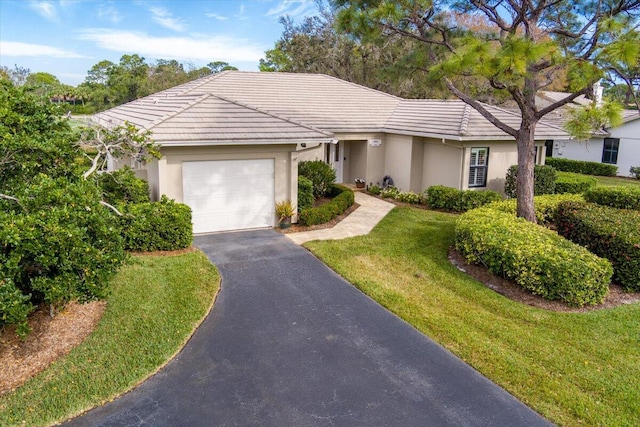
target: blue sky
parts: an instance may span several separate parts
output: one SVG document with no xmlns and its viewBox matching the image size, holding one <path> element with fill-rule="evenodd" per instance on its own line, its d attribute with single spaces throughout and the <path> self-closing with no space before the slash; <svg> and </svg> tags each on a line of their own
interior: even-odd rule
<svg viewBox="0 0 640 427">
<path fill-rule="evenodd" d="M 0 65 L 12 68 L 16 65 L 28 68 L 33 72 L 48 72 L 56 76 L 61 82 L 75 86 L 83 81 L 88 70 L 99 61 L 106 59 L 117 63 L 123 54 L 139 54 L 149 62 L 159 59 L 173 59 L 200 67 L 212 61 L 225 61 L 243 70 L 257 70 L 258 62 L 281 35 L 283 28 L 277 21 L 280 16 L 287 14 L 298 22 L 305 16 L 315 14 L 317 9 L 314 0 L 65 0 L 0 0 Z"/>
</svg>

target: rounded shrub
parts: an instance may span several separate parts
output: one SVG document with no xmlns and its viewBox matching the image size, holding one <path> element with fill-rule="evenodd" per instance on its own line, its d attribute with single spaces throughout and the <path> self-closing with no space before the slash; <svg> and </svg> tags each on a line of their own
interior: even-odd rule
<svg viewBox="0 0 640 427">
<path fill-rule="evenodd" d="M 320 160 L 313 161 L 304 161 L 299 163 L 298 170 L 299 175 L 307 178 L 313 182 L 313 194 L 315 198 L 323 197 L 328 193 L 332 185 L 336 179 L 335 171 L 326 163 Z"/>
<path fill-rule="evenodd" d="M 307 178 L 303 176 L 298 176 L 298 211 L 312 207 L 314 202 L 313 185 L 312 181 Z"/>
<path fill-rule="evenodd" d="M 588 203 L 566 202 L 559 205 L 555 221 L 558 232 L 570 240 L 588 249 L 599 256 L 607 259 L 613 264 L 614 274 L 614 281 L 622 285 L 626 290 L 635 291 L 640 291 L 640 212 L 632 210 L 624 210 Z"/>
<path fill-rule="evenodd" d="M 534 170 L 534 195 L 552 194 L 555 193 L 556 173 L 556 169 L 547 165 L 535 165 Z M 505 193 L 508 198 L 516 198 L 516 192 L 517 170 L 517 165 L 513 165 L 508 169 L 505 181 Z"/>
<path fill-rule="evenodd" d="M 5 285 L 11 284 L 29 299 L 23 298 L 23 305 L 46 303 L 54 307 L 75 299 L 83 300 L 106 297 L 110 279 L 125 260 L 126 256 L 117 217 L 113 211 L 100 204 L 100 191 L 94 183 L 82 180 L 70 180 L 66 178 L 51 178 L 45 175 L 38 175 L 15 194 L 20 203 L 4 199 L 0 204 L 0 281 Z"/>
<path fill-rule="evenodd" d="M 169 199 L 164 194 L 159 202 L 125 204 L 123 215 L 120 220 L 126 250 L 142 252 L 149 251 L 167 251 L 187 248 L 192 244 L 193 238 L 191 210 L 188 206 Z"/>
<path fill-rule="evenodd" d="M 425 197 L 427 205 L 433 209 L 441 209 L 456 212 L 463 212 L 480 207 L 489 203 L 502 200 L 502 196 L 497 192 L 490 190 L 466 190 L 462 191 L 455 188 L 438 185 L 427 188 L 429 189 L 425 190 Z"/>
<path fill-rule="evenodd" d="M 533 293 L 552 300 L 562 300 L 574 306 L 602 303 L 608 292 L 608 287 L 612 274 L 612 268 L 610 262 L 591 253 L 586 249 L 563 238 L 553 231 L 510 214 L 485 207 L 464 213 L 455 224 L 455 248 L 470 262 L 486 266 L 491 272 L 508 278 Z"/>
<path fill-rule="evenodd" d="M 131 168 L 125 167 L 118 170 L 97 174 L 96 179 L 103 193 L 104 200 L 108 203 L 115 205 L 126 203 L 142 203 L 150 201 L 148 183 L 143 179 L 137 177 Z"/>
</svg>

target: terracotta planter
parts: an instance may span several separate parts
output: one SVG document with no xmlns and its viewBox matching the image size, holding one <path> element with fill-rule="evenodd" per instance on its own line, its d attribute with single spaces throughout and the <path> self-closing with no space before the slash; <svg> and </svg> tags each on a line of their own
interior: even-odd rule
<svg viewBox="0 0 640 427">
<path fill-rule="evenodd" d="M 358 183 L 357 181 L 356 186 L 356 188 L 363 188 L 365 187 L 365 183 Z"/>
</svg>

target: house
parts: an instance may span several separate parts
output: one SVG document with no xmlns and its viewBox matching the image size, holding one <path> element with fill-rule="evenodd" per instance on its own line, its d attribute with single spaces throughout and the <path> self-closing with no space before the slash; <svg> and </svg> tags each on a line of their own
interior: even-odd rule
<svg viewBox="0 0 640 427">
<path fill-rule="evenodd" d="M 194 233 L 200 233 L 274 226 L 274 203 L 286 199 L 297 200 L 297 168 L 300 161 L 318 159 L 328 162 L 335 168 L 338 182 L 353 183 L 356 178 L 364 179 L 368 184 L 380 184 L 388 174 L 399 189 L 420 192 L 430 186 L 438 184 L 464 189 L 502 189 L 508 166 L 517 163 L 516 145 L 513 138 L 495 127 L 472 108 L 458 100 L 407 100 L 325 75 L 228 71 L 196 80 L 97 114 L 93 119 L 104 126 L 114 126 L 128 121 L 142 129 L 151 129 L 153 138 L 161 147 L 162 158 L 143 167 L 154 199 L 164 194 L 191 207 L 193 212 Z M 544 162 L 544 141 L 568 137 L 565 132 L 554 126 L 540 123 L 536 132 L 537 162 Z M 521 119 L 518 114 L 487 105 L 488 109 L 508 124 L 518 128 Z"/>
<path fill-rule="evenodd" d="M 630 168 L 640 166 L 640 112 L 636 110 L 623 110 L 623 122 L 620 126 L 601 129 L 593 132 L 590 139 L 586 141 L 580 141 L 565 139 L 550 140 L 546 142 L 546 156 L 610 164 L 618 166 L 617 176 L 631 177 Z M 569 95 L 561 92 L 541 92 L 538 96 L 538 105 L 543 107 Z M 567 108 L 556 110 L 544 119 L 560 127 L 565 123 Z M 592 102 L 581 96 L 574 101 L 573 106 L 583 106 Z"/>
</svg>

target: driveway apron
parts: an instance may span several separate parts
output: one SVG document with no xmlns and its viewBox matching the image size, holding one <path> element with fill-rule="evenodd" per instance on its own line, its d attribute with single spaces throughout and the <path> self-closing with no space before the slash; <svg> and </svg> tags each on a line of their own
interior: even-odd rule
<svg viewBox="0 0 640 427">
<path fill-rule="evenodd" d="M 74 426 L 465 426 L 527 426 L 550 425 L 547 421 L 443 348 L 357 290 L 305 250 L 272 229 L 196 237 L 195 243 L 221 271 L 222 287 L 214 308 L 181 353 L 163 369 L 131 392 L 68 423 Z"/>
</svg>

